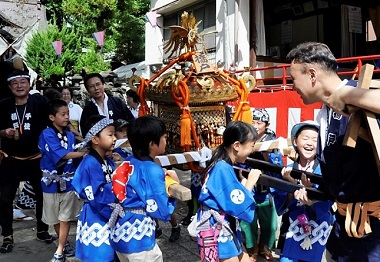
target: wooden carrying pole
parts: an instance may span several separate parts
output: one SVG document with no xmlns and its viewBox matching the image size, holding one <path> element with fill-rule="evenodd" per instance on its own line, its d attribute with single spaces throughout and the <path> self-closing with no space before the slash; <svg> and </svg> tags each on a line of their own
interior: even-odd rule
<svg viewBox="0 0 380 262">
<path fill-rule="evenodd" d="M 197 152 L 183 152 L 185 153 L 172 154 L 160 156 L 157 156 L 154 160 L 154 162 L 163 167 L 168 166 L 186 163 L 196 161 L 200 161 L 201 157 L 199 153 Z M 177 199 L 181 201 L 187 201 L 192 199 L 192 195 L 190 189 L 180 184 L 174 184 L 169 186 L 169 192 L 170 196 Z"/>
<path fill-rule="evenodd" d="M 198 152 L 192 151 L 193 152 L 188 152 L 158 156 L 153 160 L 158 164 L 164 167 L 179 164 L 181 164 L 193 161 L 197 162 L 198 161 L 204 160 Z M 294 191 L 303 187 L 302 185 L 296 185 L 284 180 L 264 174 L 261 174 L 257 183 L 284 191 L 293 193 Z M 248 158 L 245 164 L 250 167 L 276 173 L 280 173 L 283 166 L 280 166 L 256 159 Z M 179 184 L 174 184 L 169 187 L 169 192 L 171 196 L 179 200 L 184 201 L 191 199 L 191 190 Z M 307 172 L 298 170 L 293 170 L 290 174 L 293 178 L 300 179 L 302 174 L 304 174 L 309 178 L 312 183 L 322 184 L 322 176 Z M 332 199 L 330 196 L 314 188 L 306 188 L 311 199 L 322 200 Z M 247 175 L 250 171 L 234 166 L 234 168 L 242 170 L 243 175 Z"/>
<path fill-rule="evenodd" d="M 257 184 L 260 184 L 265 186 L 270 187 L 286 192 L 290 193 L 294 193 L 295 191 L 300 189 L 305 188 L 310 199 L 324 201 L 333 199 L 331 196 L 317 189 L 313 188 L 305 187 L 302 185 L 294 184 L 281 178 L 276 177 L 264 174 L 260 174 Z M 241 171 L 243 176 L 246 178 L 248 177 L 249 170 L 234 166 L 234 169 Z M 292 177 L 299 177 L 302 171 L 297 170 L 293 170 Z M 321 181 L 322 177 L 319 176 Z"/>
<path fill-rule="evenodd" d="M 367 110 L 361 109 L 351 106 L 347 106 L 348 112 L 352 112 L 347 127 L 343 143 L 343 145 L 351 147 L 356 147 L 357 138 L 360 137 L 367 141 L 371 143 L 375 157 L 378 170 L 380 177 L 380 129 L 376 117 L 374 113 Z M 376 89 L 377 87 L 377 81 L 372 80 L 373 70 L 374 72 L 374 66 L 369 64 L 365 64 L 362 68 L 359 75 L 358 88 L 368 89 L 375 84 Z M 365 122 L 364 126 L 361 125 Z"/>
<path fill-rule="evenodd" d="M 188 188 L 179 184 L 174 184 L 169 186 L 169 192 L 170 196 L 177 199 L 181 201 L 187 201 L 192 199 L 191 190 Z"/>
</svg>

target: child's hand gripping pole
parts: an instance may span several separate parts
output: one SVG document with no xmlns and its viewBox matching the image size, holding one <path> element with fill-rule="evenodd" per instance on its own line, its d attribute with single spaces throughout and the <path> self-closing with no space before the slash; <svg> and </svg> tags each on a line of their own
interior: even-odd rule
<svg viewBox="0 0 380 262">
<path fill-rule="evenodd" d="M 181 201 L 185 201 L 190 200 L 192 199 L 191 194 L 191 190 L 179 184 L 179 179 L 175 171 L 171 170 L 169 170 L 165 172 L 165 181 L 166 191 L 169 197 L 172 197 L 177 199 Z"/>
</svg>

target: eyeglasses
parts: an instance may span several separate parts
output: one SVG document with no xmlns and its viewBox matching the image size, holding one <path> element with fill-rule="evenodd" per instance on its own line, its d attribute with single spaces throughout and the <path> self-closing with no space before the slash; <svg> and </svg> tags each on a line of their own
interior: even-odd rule
<svg viewBox="0 0 380 262">
<path fill-rule="evenodd" d="M 94 84 L 96 85 L 92 85 L 88 86 L 88 89 L 92 89 L 99 88 L 104 85 L 103 84 L 102 82 L 98 82 L 96 83 Z"/>
</svg>

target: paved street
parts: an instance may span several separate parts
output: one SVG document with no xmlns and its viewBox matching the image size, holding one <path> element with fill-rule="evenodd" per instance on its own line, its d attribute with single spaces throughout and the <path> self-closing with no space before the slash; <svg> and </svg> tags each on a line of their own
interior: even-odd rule
<svg viewBox="0 0 380 262">
<path fill-rule="evenodd" d="M 37 240 L 35 236 L 35 228 L 36 224 L 35 221 L 30 221 L 14 222 L 14 231 L 15 246 L 13 252 L 8 254 L 0 254 L 0 262 L 35 262 L 49 262 L 55 250 L 56 250 L 57 242 L 50 244 L 46 244 L 43 242 Z M 199 261 L 199 259 L 196 242 L 192 241 L 187 233 L 186 228 L 182 226 L 181 239 L 173 244 L 168 241 L 171 231 L 171 227 L 169 221 L 167 223 L 160 221 L 160 225 L 163 230 L 163 235 L 158 239 L 158 243 L 164 255 L 164 261 Z M 186 205 L 183 203 L 177 206 L 176 213 L 179 219 L 186 215 Z M 72 223 L 69 240 L 73 245 L 75 242 L 76 223 Z M 74 262 L 81 261 L 75 258 L 69 258 L 65 261 Z M 34 216 L 34 212 L 30 210 L 24 212 L 30 216 Z M 50 233 L 54 234 L 52 227 Z"/>
<path fill-rule="evenodd" d="M 46 244 L 36 239 L 36 230 L 35 232 L 36 220 L 30 221 L 14 222 L 14 234 L 15 246 L 13 252 L 8 254 L 0 254 L 0 262 L 47 262 L 51 260 L 52 256 L 56 249 L 57 243 L 56 241 L 51 244 Z M 174 243 L 170 243 L 168 240 L 171 232 L 171 226 L 169 222 L 164 222 L 160 221 L 160 226 L 163 230 L 163 234 L 158 240 L 158 245 L 160 246 L 165 262 L 195 262 L 199 261 L 199 257 L 196 242 L 193 241 L 188 234 L 186 227 L 182 227 L 180 239 Z M 187 207 L 185 203 L 178 201 L 175 212 L 179 222 L 187 213 Z M 73 222 L 70 231 L 69 240 L 72 244 L 75 244 L 76 223 Z M 185 172 L 179 172 L 178 171 L 182 184 L 189 186 L 189 175 Z M 24 213 L 34 217 L 34 211 L 30 210 L 25 210 Z M 67 258 L 67 262 L 79 262 L 80 260 L 73 258 Z M 50 233 L 55 235 L 53 228 L 50 228 Z M 266 261 L 260 257 L 258 261 Z"/>
</svg>

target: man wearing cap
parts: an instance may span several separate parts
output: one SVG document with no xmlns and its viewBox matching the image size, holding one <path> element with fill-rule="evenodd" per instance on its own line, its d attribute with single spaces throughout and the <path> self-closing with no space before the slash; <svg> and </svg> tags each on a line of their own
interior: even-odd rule
<svg viewBox="0 0 380 262">
<path fill-rule="evenodd" d="M 263 256 L 266 260 L 270 261 L 274 259 L 270 249 L 273 248 L 276 239 L 277 221 L 277 216 L 271 195 L 269 193 L 269 188 L 257 184 L 254 189 L 254 197 L 257 204 L 256 205 L 254 220 L 251 224 L 243 221 L 241 223 L 241 227 L 245 235 L 246 245 L 247 250 L 252 257 L 255 262 L 258 255 Z M 253 125 L 258 133 L 259 137 L 258 142 L 273 140 L 276 138 L 273 130 L 269 129 L 270 119 L 268 112 L 264 109 L 260 108 L 256 108 L 252 113 Z M 283 164 L 281 156 L 279 154 L 264 152 L 255 152 L 250 157 L 261 160 L 267 161 L 271 163 L 282 165 Z M 258 238 L 258 221 L 260 225 L 260 241 Z"/>
<path fill-rule="evenodd" d="M 98 73 L 92 73 L 85 76 L 84 81 L 84 85 L 90 96 L 90 101 L 86 104 L 84 108 L 81 116 L 80 123 L 81 130 L 84 130 L 84 126 L 89 118 L 94 115 L 102 115 L 110 119 L 116 120 L 119 119 L 123 119 L 130 123 L 134 119 L 133 115 L 124 101 L 117 97 L 105 94 L 105 82 L 103 77 Z"/>
<path fill-rule="evenodd" d="M 0 224 L 4 238 L 2 246 L 0 248 L 0 253 L 6 253 L 11 252 L 14 244 L 12 223 L 13 221 L 13 203 L 20 181 L 30 181 L 35 193 L 36 201 L 37 235 L 38 239 L 47 243 L 52 243 L 53 238 L 48 232 L 48 226 L 41 221 L 43 199 L 41 185 L 40 156 L 38 146 L 38 138 L 43 129 L 46 128 L 48 122 L 47 109 L 47 105 L 48 101 L 45 97 L 38 94 L 30 95 L 30 77 L 27 72 L 16 70 L 7 79 L 12 96 L 0 101 L 0 134 L 2 150 L 5 157 L 3 159 L 0 166 Z"/>
<path fill-rule="evenodd" d="M 121 141 L 125 140 L 119 147 L 115 148 L 113 152 L 118 153 L 122 159 L 124 161 L 128 156 L 132 154 L 132 150 L 128 140 L 127 131 L 128 122 L 122 119 L 119 119 L 114 122 L 115 130 L 115 135 L 117 139 L 117 140 Z M 119 160 L 121 159 L 115 159 L 117 160 L 115 161 Z"/>
</svg>

